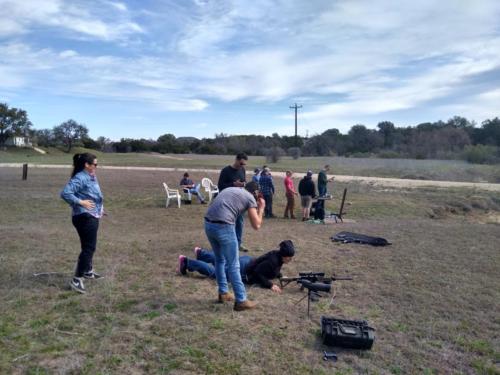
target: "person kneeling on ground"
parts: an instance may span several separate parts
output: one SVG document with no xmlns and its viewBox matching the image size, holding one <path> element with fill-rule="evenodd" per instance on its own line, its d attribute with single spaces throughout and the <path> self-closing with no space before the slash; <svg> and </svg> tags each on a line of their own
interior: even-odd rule
<svg viewBox="0 0 500 375">
<path fill-rule="evenodd" d="M 274 284 L 271 280 L 281 276 L 281 266 L 290 262 L 295 254 L 294 246 L 292 240 L 284 240 L 279 245 L 279 249 L 270 251 L 260 257 L 256 258 L 247 255 L 239 257 L 241 278 L 247 284 L 257 284 L 264 288 L 268 288 L 277 293 L 281 293 L 281 289 L 278 285 Z M 212 251 L 200 248 L 201 247 L 195 247 L 194 251 L 196 259 L 190 259 L 183 255 L 179 255 L 178 273 L 185 275 L 189 272 L 197 272 L 210 278 L 215 279 L 215 257 Z"/>
</svg>

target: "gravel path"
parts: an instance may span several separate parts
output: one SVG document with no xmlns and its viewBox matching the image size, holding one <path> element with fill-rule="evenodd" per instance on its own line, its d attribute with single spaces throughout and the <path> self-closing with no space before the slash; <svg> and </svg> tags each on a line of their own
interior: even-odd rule
<svg viewBox="0 0 500 375">
<path fill-rule="evenodd" d="M 423 180 L 405 179 L 355 176 L 339 175 L 334 175 L 335 181 L 342 182 L 347 182 L 354 181 L 377 186 L 397 188 L 407 188 L 430 187 L 446 188 L 450 187 L 461 188 L 470 188 L 474 189 L 500 192 L 500 184 L 488 183 L 461 182 L 451 181 Z M 149 170 L 154 171 L 177 172 L 185 172 L 186 168 L 143 167 L 107 166 L 99 166 L 99 169 L 114 170 L 141 170 L 145 171 Z M 29 164 L 29 168 L 71 168 L 71 166 L 65 165 L 35 164 Z M 22 168 L 23 163 L 0 163 L 0 168 L 5 167 Z M 204 169 L 195 169 L 188 169 L 192 172 L 218 173 L 220 170 Z M 286 173 L 273 171 L 274 176 L 284 177 Z M 298 174 L 295 174 L 295 178 L 302 177 Z"/>
</svg>

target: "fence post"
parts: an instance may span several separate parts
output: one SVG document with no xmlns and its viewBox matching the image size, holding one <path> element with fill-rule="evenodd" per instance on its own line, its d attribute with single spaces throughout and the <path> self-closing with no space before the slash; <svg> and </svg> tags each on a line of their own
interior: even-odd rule
<svg viewBox="0 0 500 375">
<path fill-rule="evenodd" d="M 22 180 L 27 180 L 28 166 L 29 165 L 25 163 L 24 165 L 23 163 L 23 169 Z"/>
</svg>

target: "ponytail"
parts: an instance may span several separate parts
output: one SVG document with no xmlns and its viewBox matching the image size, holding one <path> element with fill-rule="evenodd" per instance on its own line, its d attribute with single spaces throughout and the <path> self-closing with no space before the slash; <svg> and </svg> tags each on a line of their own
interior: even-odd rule
<svg viewBox="0 0 500 375">
<path fill-rule="evenodd" d="M 92 154 L 88 153 L 78 153 L 73 156 L 73 167 L 74 167 L 72 172 L 71 177 L 73 177 L 78 173 L 85 169 L 85 163 L 92 164 L 96 158 L 96 156 Z"/>
</svg>

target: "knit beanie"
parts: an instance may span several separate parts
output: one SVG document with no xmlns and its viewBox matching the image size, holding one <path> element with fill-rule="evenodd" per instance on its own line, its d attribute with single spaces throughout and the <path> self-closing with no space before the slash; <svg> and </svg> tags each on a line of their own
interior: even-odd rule
<svg viewBox="0 0 500 375">
<path fill-rule="evenodd" d="M 282 241 L 279 245 L 279 254 L 283 257 L 293 257 L 295 252 L 293 242 L 290 240 L 284 240 L 286 241 Z"/>
</svg>

